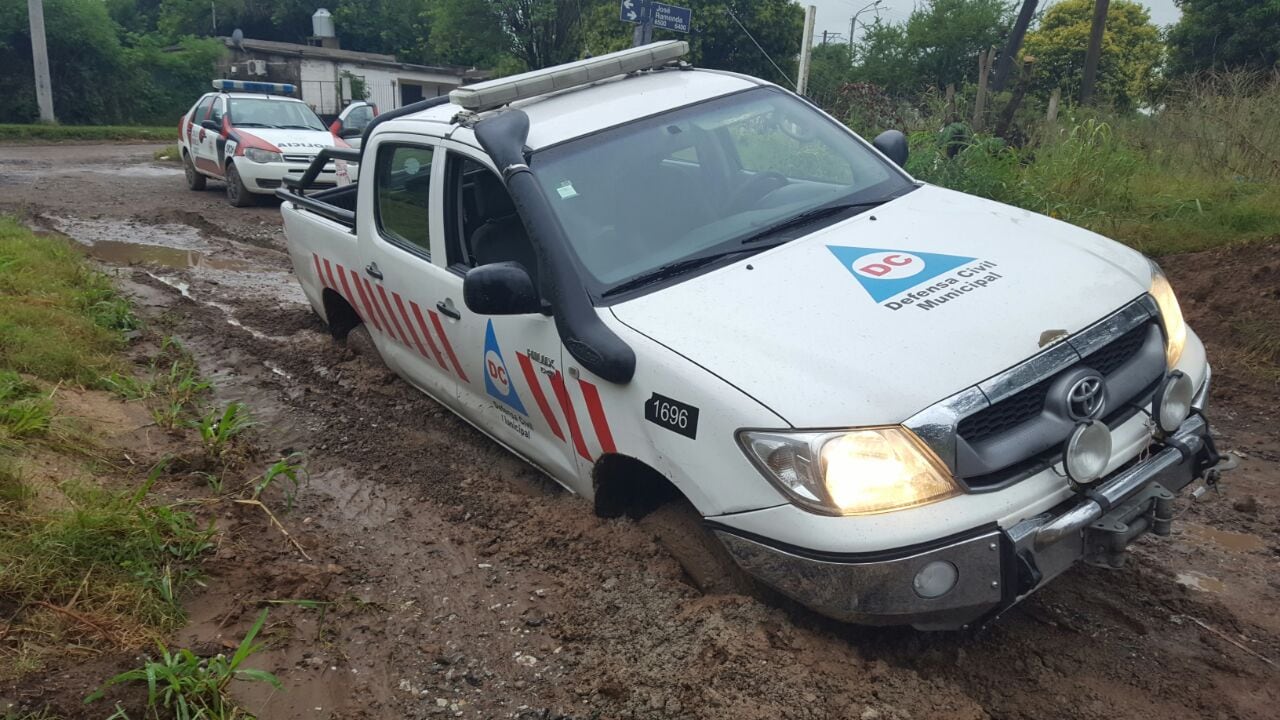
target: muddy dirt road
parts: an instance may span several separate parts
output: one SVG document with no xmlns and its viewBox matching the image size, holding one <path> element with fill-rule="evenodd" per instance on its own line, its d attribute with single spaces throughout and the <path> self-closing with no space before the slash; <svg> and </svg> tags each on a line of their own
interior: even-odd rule
<svg viewBox="0 0 1280 720">
<path fill-rule="evenodd" d="M 200 194 L 186 190 L 179 166 L 151 162 L 152 146 L 56 146 L 0 146 L 0 211 L 20 215 L 34 226 L 68 234 L 114 271 L 154 325 L 181 338 L 216 384 L 219 401 L 244 400 L 262 422 L 257 439 L 267 450 L 306 452 L 312 475 L 283 521 L 310 557 L 306 559 L 269 528 L 236 534 L 237 517 L 222 519 L 229 536 L 210 563 L 208 588 L 189 601 L 191 623 L 176 639 L 194 646 L 217 646 L 241 635 L 265 600 L 315 600 L 314 608 L 276 603 L 269 634 L 272 646 L 256 665 L 279 673 L 286 690 L 245 689 L 244 702 L 263 718 L 517 717 L 522 718 L 1275 718 L 1280 696 L 1280 447 L 1274 430 L 1279 394 L 1230 343 L 1241 303 L 1218 303 L 1208 289 L 1231 286 L 1249 294 L 1248 312 L 1280 317 L 1277 245 L 1166 260 L 1190 316 L 1214 352 L 1219 446 L 1243 456 L 1222 490 L 1196 503 L 1181 499 L 1173 539 L 1143 539 L 1126 572 L 1078 568 L 977 635 L 841 627 L 796 607 L 767 605 L 742 597 L 704 598 L 683 582 L 676 564 L 634 522 L 597 520 L 587 502 L 566 494 L 404 383 L 330 339 L 292 280 L 275 202 L 243 211 L 227 206 L 216 183 Z M 68 717 L 87 713 L 77 700 L 129 658 L 102 657 L 96 664 L 65 669 L 8 692 L 30 703 L 51 702 Z M 1239 269 L 1270 272 L 1271 282 L 1255 286 Z"/>
</svg>

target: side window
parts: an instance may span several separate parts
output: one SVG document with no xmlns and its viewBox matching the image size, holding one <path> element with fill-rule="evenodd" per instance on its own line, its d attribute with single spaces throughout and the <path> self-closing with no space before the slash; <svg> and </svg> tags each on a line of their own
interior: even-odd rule
<svg viewBox="0 0 1280 720">
<path fill-rule="evenodd" d="M 430 179 L 435 148 L 417 145 L 385 144 L 380 146 L 377 154 L 375 184 L 377 225 L 383 237 L 425 258 L 430 259 L 429 219 Z"/>
<path fill-rule="evenodd" d="M 447 171 L 450 184 L 445 198 L 449 214 L 446 218 L 448 259 L 450 266 L 468 268 L 497 262 L 518 261 L 536 281 L 536 256 L 514 204 L 501 178 L 485 165 L 464 155 L 450 152 Z"/>
<path fill-rule="evenodd" d="M 355 108 L 349 113 L 344 123 L 344 128 L 355 130 L 362 130 L 367 127 L 373 118 L 373 113 L 370 106 L 366 105 Z"/>
<path fill-rule="evenodd" d="M 190 121 L 195 125 L 199 125 L 203 120 L 207 118 L 209 110 L 216 96 L 210 95 L 200 100 L 194 110 Z"/>
</svg>

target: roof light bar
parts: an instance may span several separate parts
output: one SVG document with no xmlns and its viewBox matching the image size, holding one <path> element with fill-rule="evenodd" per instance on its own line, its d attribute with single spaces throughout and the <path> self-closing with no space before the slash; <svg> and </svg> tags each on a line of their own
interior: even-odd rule
<svg viewBox="0 0 1280 720">
<path fill-rule="evenodd" d="M 450 92 L 450 101 L 468 110 L 480 112 L 498 107 L 516 101 L 587 84 L 631 72 L 658 67 L 681 57 L 690 52 L 687 41 L 671 40 L 630 48 L 596 57 L 458 88 Z"/>
<path fill-rule="evenodd" d="M 238 91 L 242 92 L 291 95 L 297 90 L 293 84 L 285 84 L 225 79 L 216 79 L 212 81 L 213 89 L 225 92 Z"/>
</svg>

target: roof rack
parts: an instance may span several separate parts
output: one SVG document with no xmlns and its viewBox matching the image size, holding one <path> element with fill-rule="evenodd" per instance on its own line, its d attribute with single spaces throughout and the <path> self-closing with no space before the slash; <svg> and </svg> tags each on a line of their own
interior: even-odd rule
<svg viewBox="0 0 1280 720">
<path fill-rule="evenodd" d="M 690 48 L 686 41 L 670 40 L 627 49 L 587 59 L 458 88 L 451 91 L 449 97 L 453 103 L 473 112 L 482 112 L 516 101 L 587 84 L 619 75 L 662 66 L 687 54 Z"/>
<path fill-rule="evenodd" d="M 297 88 L 292 84 L 285 84 L 227 79 L 216 79 L 211 82 L 214 89 L 225 92 L 240 91 L 239 92 L 293 95 Z"/>
</svg>

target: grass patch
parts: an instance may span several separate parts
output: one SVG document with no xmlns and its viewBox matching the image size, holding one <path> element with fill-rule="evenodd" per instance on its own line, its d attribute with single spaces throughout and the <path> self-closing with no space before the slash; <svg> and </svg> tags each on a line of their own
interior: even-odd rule
<svg viewBox="0 0 1280 720">
<path fill-rule="evenodd" d="M 153 155 L 153 159 L 160 162 L 181 162 L 181 155 L 179 146 L 174 143 L 156 151 Z"/>
<path fill-rule="evenodd" d="M 233 680 L 267 683 L 278 689 L 282 687 L 280 681 L 270 672 L 241 667 L 246 660 L 261 649 L 262 644 L 254 644 L 254 640 L 266 622 L 268 611 L 264 609 L 230 658 L 222 654 L 204 659 L 185 649 L 172 651 L 158 642 L 159 657 L 149 660 L 141 667 L 116 676 L 100 689 L 86 698 L 86 704 L 100 700 L 110 686 L 143 682 L 148 686 L 147 717 L 172 717 L 176 720 L 229 720 L 253 717 L 237 706 L 227 693 Z M 111 717 L 125 718 L 121 711 Z"/>
<path fill-rule="evenodd" d="M 34 124 L 0 124 L 0 141 L 41 142 L 85 141 L 172 141 L 177 135 L 177 126 L 85 126 Z"/>
<path fill-rule="evenodd" d="M 68 381 L 91 386 L 119 364 L 113 354 L 123 346 L 122 332 L 140 326 L 126 301 L 116 292 L 107 276 L 87 266 L 82 254 L 65 239 L 37 235 L 10 218 L 0 216 L 0 368 L 27 374 L 52 381 Z"/>
</svg>

